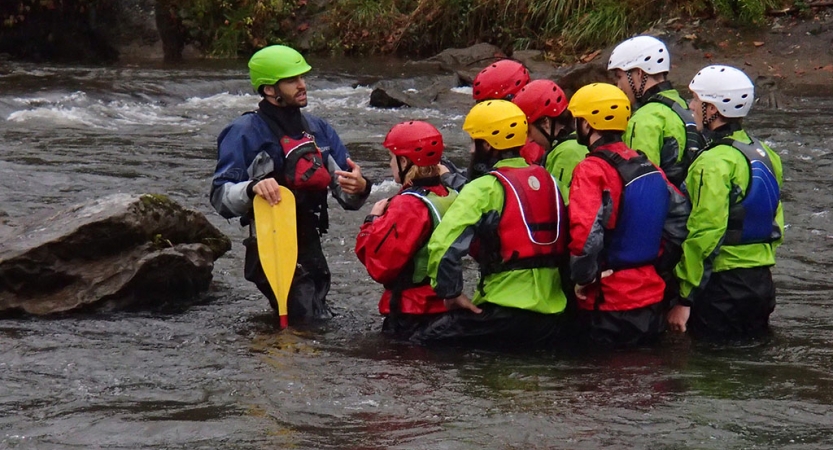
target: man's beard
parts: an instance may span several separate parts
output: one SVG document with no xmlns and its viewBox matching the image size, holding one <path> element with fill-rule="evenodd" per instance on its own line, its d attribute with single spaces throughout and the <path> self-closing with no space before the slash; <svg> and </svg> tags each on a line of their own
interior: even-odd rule
<svg viewBox="0 0 833 450">
<path fill-rule="evenodd" d="M 577 142 L 581 145 L 588 147 L 590 144 L 590 136 L 593 130 L 589 130 L 587 134 L 582 133 L 582 127 L 580 123 L 577 123 L 576 130 Z"/>
<path fill-rule="evenodd" d="M 277 100 L 280 106 L 302 108 L 307 106 L 307 100 L 305 99 L 302 101 L 298 101 L 296 97 L 294 96 L 287 95 L 283 93 L 279 93 L 277 96 Z"/>
<path fill-rule="evenodd" d="M 494 156 L 492 151 L 486 151 L 477 146 L 474 153 L 471 155 L 471 159 L 468 168 L 468 173 L 469 182 L 489 172 L 497 161 L 497 158 Z"/>
</svg>

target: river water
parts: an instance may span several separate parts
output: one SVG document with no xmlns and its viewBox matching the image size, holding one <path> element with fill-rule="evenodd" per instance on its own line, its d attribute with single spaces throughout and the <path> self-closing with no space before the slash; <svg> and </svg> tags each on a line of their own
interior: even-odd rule
<svg viewBox="0 0 833 450">
<path fill-rule="evenodd" d="M 315 71 L 308 79 L 311 112 L 329 119 L 366 173 L 378 181 L 370 200 L 360 213 L 331 209 L 331 228 L 323 243 L 334 276 L 330 302 L 339 316 L 322 328 L 279 331 L 265 299 L 242 276 L 244 229 L 216 215 L 206 198 L 214 165 L 216 135 L 236 115 L 256 107 L 243 62 L 190 64 L 185 66 L 51 67 L 5 63 L 0 69 L 0 229 L 4 234 L 33 214 L 116 192 L 164 194 L 203 213 L 235 242 L 232 251 L 217 261 L 211 291 L 198 300 L 130 312 L 105 312 L 45 318 L 0 317 L 0 449 L 266 449 L 289 448 L 376 449 L 547 449 L 647 448 L 658 449 L 833 448 L 833 313 L 828 306 L 832 289 L 828 269 L 833 261 L 830 180 L 833 175 L 833 95 L 792 98 L 784 111 L 753 110 L 746 127 L 780 152 L 785 168 L 786 243 L 779 250 L 775 272 L 779 304 L 772 318 L 773 332 L 767 340 L 739 345 L 709 346 L 670 336 L 656 348 L 594 353 L 527 352 L 514 354 L 462 349 L 427 349 L 392 343 L 380 337 L 376 303 L 380 292 L 352 253 L 357 228 L 373 202 L 395 192 L 381 141 L 390 125 L 406 119 L 427 119 L 442 130 L 452 159 L 465 160 L 468 140 L 460 128 L 471 94 L 461 88 L 459 109 L 378 110 L 368 107 L 370 88 L 360 85 L 381 76 L 397 76 L 412 70 L 398 63 L 314 60 Z"/>
</svg>

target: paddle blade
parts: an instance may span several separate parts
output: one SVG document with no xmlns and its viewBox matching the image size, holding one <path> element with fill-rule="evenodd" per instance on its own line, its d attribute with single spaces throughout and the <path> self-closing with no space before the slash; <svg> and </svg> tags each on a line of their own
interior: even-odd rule
<svg viewBox="0 0 833 450">
<path fill-rule="evenodd" d="M 297 230 L 295 198 L 291 191 L 280 185 L 281 201 L 273 207 L 259 195 L 254 198 L 254 208 L 258 250 L 261 264 L 277 301 L 281 328 L 285 328 L 288 324 L 287 309 L 287 298 L 296 267 L 298 250 L 297 245 Z"/>
</svg>

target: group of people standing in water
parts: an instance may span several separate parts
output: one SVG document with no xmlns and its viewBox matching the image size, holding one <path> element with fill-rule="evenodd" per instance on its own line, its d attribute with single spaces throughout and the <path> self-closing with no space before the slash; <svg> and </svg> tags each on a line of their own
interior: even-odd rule
<svg viewBox="0 0 833 450">
<path fill-rule="evenodd" d="M 608 68 L 617 84 L 595 83 L 580 88 L 570 97 L 551 80 L 532 80 L 524 65 L 509 59 L 489 64 L 473 81 L 472 94 L 476 103 L 464 119 L 463 130 L 472 138 L 468 170 L 460 170 L 443 157 L 443 136 L 432 124 L 417 120 L 394 124 L 381 144 L 389 151 L 392 176 L 403 187 L 395 196 L 374 203 L 358 234 L 355 251 L 371 277 L 386 288 L 379 304 L 384 333 L 420 344 L 465 344 L 536 347 L 578 342 L 604 346 L 627 346 L 654 342 L 668 329 L 706 339 L 756 336 L 765 332 L 776 301 L 771 269 L 785 227 L 780 199 L 782 168 L 778 154 L 742 129 L 742 121 L 754 104 L 754 84 L 737 68 L 720 65 L 705 66 L 688 84 L 693 98 L 688 105 L 666 78 L 671 66 L 667 47 L 655 37 L 639 36 L 624 41 L 611 52 Z M 252 224 L 252 200 L 257 194 L 277 204 L 277 184 L 289 185 L 298 199 L 299 260 L 289 297 L 289 321 L 326 318 L 330 275 L 319 241 L 327 226 L 327 189 L 345 209 L 359 209 L 368 197 L 372 183 L 351 160 L 336 133 L 324 120 L 300 111 L 307 103 L 303 75 L 311 69 L 300 54 L 287 46 L 271 46 L 258 51 L 248 63 L 254 89 L 263 97 L 258 110 L 239 117 L 218 138 L 218 162 L 212 185 L 211 202 L 221 215 Z M 259 263 L 254 234 L 247 239 L 246 277 L 276 304 Z M 464 292 L 464 256 L 475 259 L 480 273 L 471 299 Z M 314 143 L 304 165 L 293 152 L 305 139 Z M 319 179 L 318 185 L 297 181 Z"/>
</svg>

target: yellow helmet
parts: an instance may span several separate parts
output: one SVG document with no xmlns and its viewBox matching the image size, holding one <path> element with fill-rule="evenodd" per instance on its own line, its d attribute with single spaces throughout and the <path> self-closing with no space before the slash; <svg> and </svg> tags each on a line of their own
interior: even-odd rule
<svg viewBox="0 0 833 450">
<path fill-rule="evenodd" d="M 467 132 L 472 139 L 483 139 L 493 148 L 497 150 L 505 150 L 523 146 L 527 139 L 528 126 L 525 113 L 516 105 L 509 101 L 503 100 L 488 100 L 476 104 L 470 111 L 466 117 L 462 129 Z"/>
<path fill-rule="evenodd" d="M 568 108 L 574 117 L 586 119 L 594 130 L 611 130 L 624 131 L 631 114 L 630 102 L 625 93 L 616 86 L 605 83 L 595 83 L 580 88 L 570 100 Z"/>
</svg>

